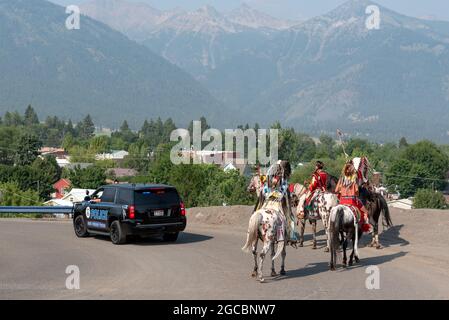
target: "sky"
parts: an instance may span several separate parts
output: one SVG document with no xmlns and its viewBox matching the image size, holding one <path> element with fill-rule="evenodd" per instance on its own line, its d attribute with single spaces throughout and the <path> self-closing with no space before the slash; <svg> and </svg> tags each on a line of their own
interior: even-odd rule
<svg viewBox="0 0 449 320">
<path fill-rule="evenodd" d="M 147 3 L 156 8 L 164 10 L 171 9 L 177 7 L 183 8 L 187 10 L 193 10 L 198 8 L 207 4 L 212 5 L 220 11 L 229 11 L 239 6 L 244 2 L 254 8 L 279 18 L 298 20 L 304 20 L 328 12 L 347 0 L 125 0 Z M 430 17 L 442 20 L 449 20 L 449 0 L 376 0 L 375 2 L 400 13 L 416 17 Z M 77 4 L 84 2 L 88 2 L 90 0 L 49 0 L 62 5 Z"/>
</svg>

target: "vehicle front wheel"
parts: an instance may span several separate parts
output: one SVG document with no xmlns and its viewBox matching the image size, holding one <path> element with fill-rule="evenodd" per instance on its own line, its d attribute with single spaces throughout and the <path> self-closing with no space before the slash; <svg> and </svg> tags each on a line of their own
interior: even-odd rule
<svg viewBox="0 0 449 320">
<path fill-rule="evenodd" d="M 74 223 L 74 230 L 77 237 L 82 238 L 90 236 L 87 230 L 87 226 L 83 215 L 79 215 L 75 218 Z"/>
<path fill-rule="evenodd" d="M 110 236 L 112 243 L 117 245 L 126 243 L 126 240 L 127 236 L 120 222 L 120 221 L 117 220 L 112 222 L 110 229 Z"/>
<path fill-rule="evenodd" d="M 166 242 L 173 242 L 177 241 L 179 233 L 180 232 L 175 232 L 177 233 L 165 233 L 163 236 L 163 240 Z"/>
</svg>

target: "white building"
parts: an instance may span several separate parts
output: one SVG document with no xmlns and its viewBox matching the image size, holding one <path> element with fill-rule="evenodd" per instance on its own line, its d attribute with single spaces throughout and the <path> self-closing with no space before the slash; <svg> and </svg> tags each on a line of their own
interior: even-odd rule
<svg viewBox="0 0 449 320">
<path fill-rule="evenodd" d="M 122 160 L 127 156 L 130 154 L 127 151 L 123 150 L 114 150 L 110 153 L 107 153 L 97 154 L 95 158 L 97 160 Z"/>
</svg>

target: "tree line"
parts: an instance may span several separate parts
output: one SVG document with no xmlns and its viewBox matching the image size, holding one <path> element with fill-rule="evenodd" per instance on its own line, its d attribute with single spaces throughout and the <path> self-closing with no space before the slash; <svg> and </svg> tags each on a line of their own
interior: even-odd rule
<svg viewBox="0 0 449 320">
<path fill-rule="evenodd" d="M 222 169 L 209 165 L 183 165 L 175 166 L 170 162 L 169 153 L 173 144 L 170 140 L 170 133 L 178 127 L 171 119 L 155 119 L 145 120 L 139 130 L 132 130 L 125 119 L 120 128 L 109 135 L 96 134 L 94 121 L 88 115 L 74 125 L 71 120 L 65 121 L 53 115 L 41 121 L 32 107 L 28 106 L 23 116 L 17 112 L 7 112 L 0 119 L 0 189 L 9 190 L 9 194 L 17 194 L 21 192 L 35 193 L 22 196 L 38 203 L 49 198 L 53 191 L 52 184 L 62 177 L 70 179 L 74 188 L 95 188 L 104 183 L 107 178 L 114 179 L 106 170 L 115 166 L 112 161 L 96 161 L 94 155 L 113 150 L 125 150 L 130 153 L 119 166 L 135 169 L 139 174 L 135 177 L 128 177 L 124 179 L 131 182 L 151 182 L 172 184 L 176 186 L 189 206 L 200 206 L 230 204 L 248 204 L 255 200 L 245 191 L 249 179 L 234 172 L 224 173 Z M 315 159 L 325 162 L 328 172 L 338 177 L 346 160 L 345 151 L 350 157 L 367 156 L 375 170 L 382 173 L 384 183 L 391 191 L 400 193 L 402 197 L 418 195 L 418 199 L 430 191 L 437 195 L 436 206 L 441 207 L 441 191 L 446 188 L 449 169 L 449 146 L 441 146 L 426 140 L 411 144 L 404 137 L 400 141 L 381 144 L 359 138 L 346 139 L 344 146 L 331 136 L 325 135 L 315 138 L 282 125 L 278 121 L 270 127 L 279 130 L 279 158 L 291 161 L 294 170 L 291 181 L 303 183 L 309 179 L 313 171 Z M 39 157 L 39 149 L 43 146 L 62 147 L 68 151 L 72 162 L 88 162 L 94 165 L 87 168 L 75 168 L 71 170 L 61 170 L 53 157 Z M 237 127 L 244 130 L 251 128 L 257 130 L 261 127 L 257 123 L 252 126 L 244 124 Z M 211 127 L 203 116 L 200 120 L 203 131 Z M 5 191 L 2 196 L 5 202 Z M 189 130 L 193 127 L 191 122 Z"/>
</svg>

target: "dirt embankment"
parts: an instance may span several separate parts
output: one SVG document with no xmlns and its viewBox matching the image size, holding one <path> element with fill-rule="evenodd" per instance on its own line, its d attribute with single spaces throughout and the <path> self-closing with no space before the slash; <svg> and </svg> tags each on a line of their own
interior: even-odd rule
<svg viewBox="0 0 449 320">
<path fill-rule="evenodd" d="M 253 212 L 254 206 L 229 206 L 225 207 L 221 206 L 217 206 L 215 207 L 201 207 L 191 208 L 187 209 L 187 215 L 188 223 L 205 224 L 209 225 L 224 226 L 233 226 L 231 227 L 246 229 L 248 225 L 249 218 Z"/>
</svg>

